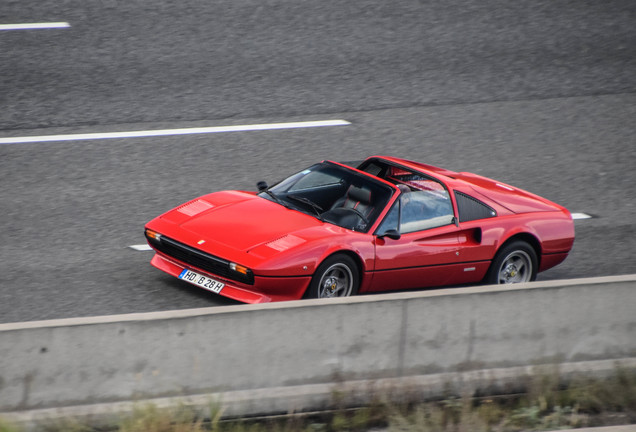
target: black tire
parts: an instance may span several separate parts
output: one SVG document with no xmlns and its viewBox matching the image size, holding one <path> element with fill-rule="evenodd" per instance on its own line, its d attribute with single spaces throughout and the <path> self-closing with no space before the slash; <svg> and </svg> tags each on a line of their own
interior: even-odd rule
<svg viewBox="0 0 636 432">
<path fill-rule="evenodd" d="M 528 282 L 536 280 L 538 268 L 538 263 L 537 254 L 533 247 L 524 241 L 517 240 L 504 245 L 496 254 L 490 267 L 485 279 L 485 283 L 490 284 L 504 284 Z"/>
<path fill-rule="evenodd" d="M 360 279 L 359 270 L 355 261 L 349 256 L 342 254 L 337 254 L 329 257 L 321 263 L 314 275 L 304 298 L 319 298 L 346 297 L 358 294 Z"/>
</svg>

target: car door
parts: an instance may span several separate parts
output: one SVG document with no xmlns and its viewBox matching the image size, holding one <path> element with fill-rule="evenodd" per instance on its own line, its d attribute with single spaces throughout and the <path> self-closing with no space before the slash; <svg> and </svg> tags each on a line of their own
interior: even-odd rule
<svg viewBox="0 0 636 432">
<path fill-rule="evenodd" d="M 402 193 L 376 232 L 375 247 L 375 270 L 370 291 L 383 291 L 438 286 L 449 284 L 458 279 L 458 274 L 464 271 L 464 266 L 458 264 L 461 260 L 459 229 L 456 224 L 452 203 L 446 190 L 416 190 Z M 395 235 L 382 235 L 391 230 L 398 231 L 399 238 Z"/>
</svg>

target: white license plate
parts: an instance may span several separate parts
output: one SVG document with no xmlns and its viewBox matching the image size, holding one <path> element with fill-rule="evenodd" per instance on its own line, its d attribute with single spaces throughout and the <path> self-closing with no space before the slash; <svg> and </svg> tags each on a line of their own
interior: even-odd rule
<svg viewBox="0 0 636 432">
<path fill-rule="evenodd" d="M 188 282 L 215 293 L 219 294 L 225 285 L 225 284 L 208 277 L 187 269 L 185 269 L 179 274 L 178 278 Z"/>
</svg>

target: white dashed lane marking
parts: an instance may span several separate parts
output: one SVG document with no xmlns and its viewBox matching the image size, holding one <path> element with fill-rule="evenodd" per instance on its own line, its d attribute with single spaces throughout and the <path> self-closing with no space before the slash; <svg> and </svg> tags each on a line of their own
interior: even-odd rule
<svg viewBox="0 0 636 432">
<path fill-rule="evenodd" d="M 594 217 L 585 213 L 572 213 L 572 216 L 573 220 L 577 220 L 588 219 Z"/>
<path fill-rule="evenodd" d="M 136 245 L 131 245 L 128 247 L 137 251 L 151 251 L 152 249 L 149 245 L 145 244 L 140 244 Z"/>
<path fill-rule="evenodd" d="M 44 142 L 66 141 L 133 138 L 165 136 L 220 133 L 231 132 L 259 131 L 289 129 L 341 126 L 350 125 L 350 122 L 343 120 L 323 120 L 319 121 L 289 122 L 285 123 L 256 124 L 221 126 L 155 130 L 127 131 L 123 132 L 91 133 L 57 135 L 37 136 L 8 137 L 0 138 L 0 144 L 14 144 Z"/>
<path fill-rule="evenodd" d="M 49 29 L 70 28 L 70 24 L 66 22 L 51 22 L 47 23 L 32 23 L 10 24 L 0 24 L 0 31 L 17 30 L 24 30 L 45 29 Z"/>
</svg>

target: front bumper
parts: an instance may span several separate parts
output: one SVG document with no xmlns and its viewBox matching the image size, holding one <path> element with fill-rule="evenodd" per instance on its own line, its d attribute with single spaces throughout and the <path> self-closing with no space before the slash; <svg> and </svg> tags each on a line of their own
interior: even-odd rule
<svg viewBox="0 0 636 432">
<path fill-rule="evenodd" d="M 196 267 L 184 263 L 155 251 L 155 254 L 151 261 L 151 265 L 177 278 L 185 268 L 208 276 L 225 284 L 219 295 L 245 303 L 251 304 L 290 300 L 296 300 L 302 298 L 311 280 L 311 276 L 289 277 L 265 277 L 254 275 L 254 285 L 249 285 L 234 281 Z"/>
</svg>

